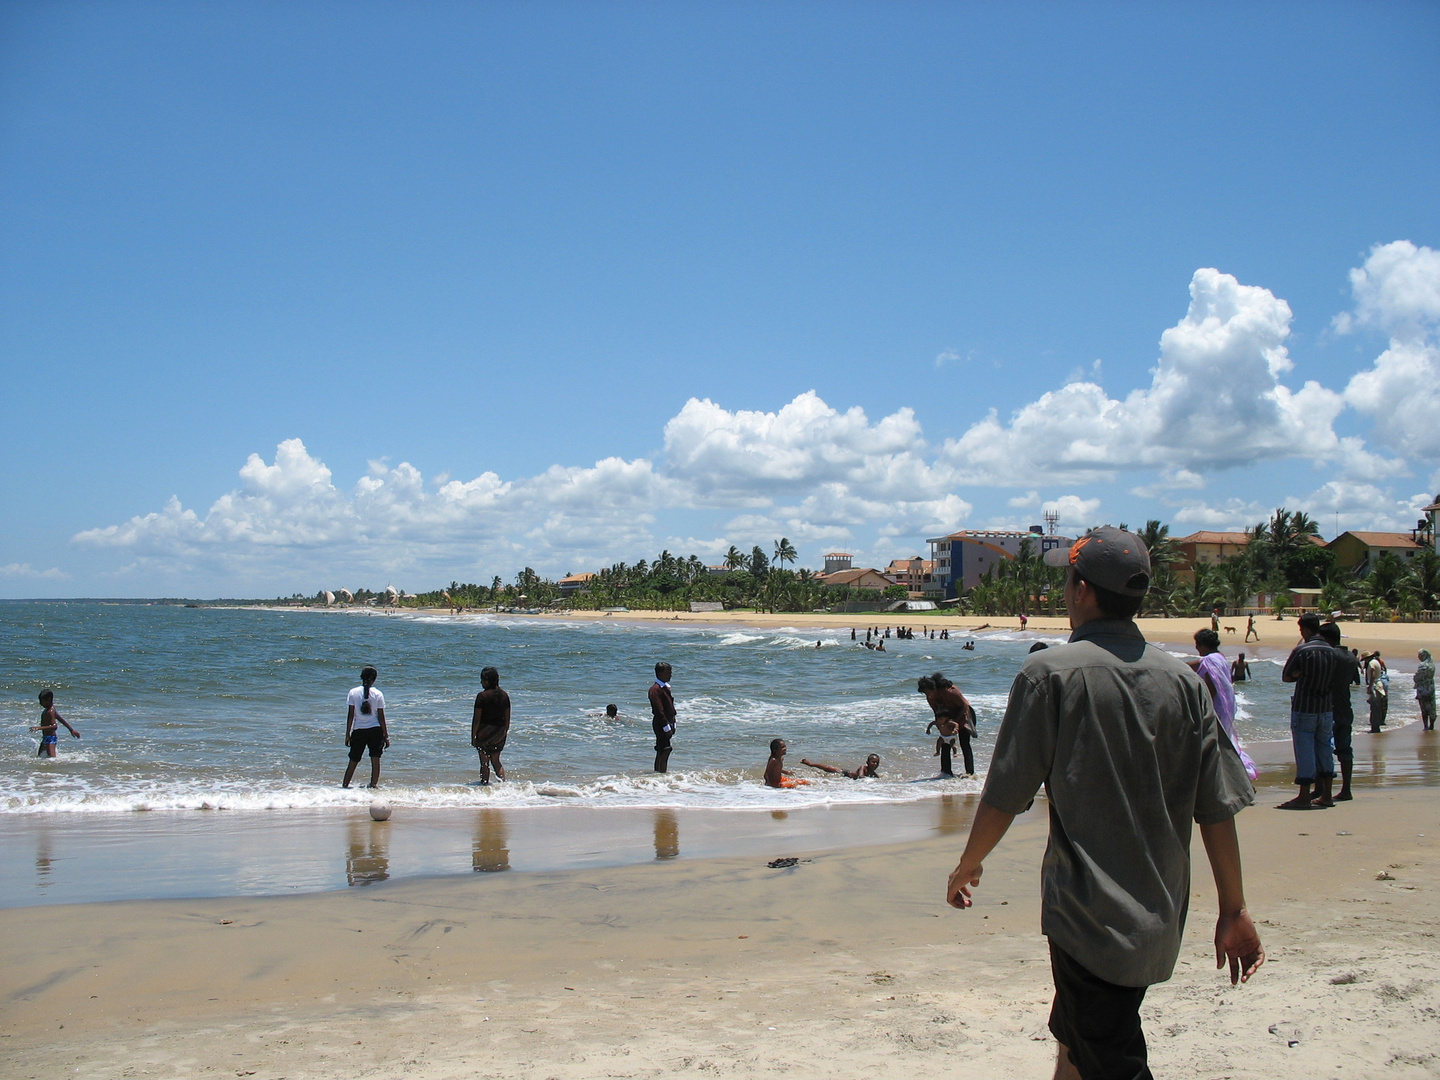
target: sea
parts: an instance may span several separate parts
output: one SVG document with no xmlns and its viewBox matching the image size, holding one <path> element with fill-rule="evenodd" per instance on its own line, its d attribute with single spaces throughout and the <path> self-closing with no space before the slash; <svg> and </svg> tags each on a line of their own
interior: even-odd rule
<svg viewBox="0 0 1440 1080">
<path fill-rule="evenodd" d="M 105 896 L 263 891 L 281 882 L 333 888 L 340 872 L 303 873 L 298 856 L 284 873 L 261 872 L 274 851 L 264 839 L 359 819 L 369 829 L 368 761 L 361 763 L 355 788 L 342 789 L 346 695 L 365 665 L 377 667 L 392 739 L 379 794 L 399 820 L 443 820 L 440 811 L 503 811 L 509 832 L 549 835 L 544 811 L 562 807 L 643 811 L 791 811 L 882 803 L 910 804 L 979 792 L 1013 677 L 1035 641 L 1061 642 L 1062 636 L 992 630 L 931 640 L 924 618 L 914 618 L 915 640 L 887 639 L 884 653 L 864 648 L 866 622 L 852 631 L 504 615 L 81 602 L 0 602 L 0 840 L 43 833 L 78 859 L 96 860 L 108 838 L 156 837 L 141 860 L 214 827 L 194 824 L 213 811 L 232 812 L 221 847 L 249 829 L 258 856 L 224 874 L 176 871 L 170 887 L 142 880 Z M 915 679 L 938 670 L 953 680 L 977 708 L 976 778 L 939 778 L 929 712 Z M 503 758 L 508 780 L 482 787 L 468 732 L 480 669 L 495 666 L 513 703 L 512 731 Z M 1254 657 L 1252 680 L 1239 687 L 1238 731 L 1245 742 L 1288 739 L 1288 697 L 1278 654 Z M 671 663 L 678 719 L 669 773 L 655 775 L 647 691 L 659 660 Z M 83 879 L 77 866 L 57 877 L 61 855 L 47 848 L 9 885 L 0 881 L 0 904 L 20 902 L 55 881 Z M 37 757 L 38 690 L 48 687 L 81 739 L 61 730 L 58 758 Z M 793 791 L 768 789 L 760 782 L 770 741 L 787 739 L 790 767 L 810 783 Z M 880 778 L 857 781 L 814 773 L 800 765 L 801 757 L 853 769 L 872 751 L 882 757 Z M 1395 685 L 1391 722 L 1401 721 L 1411 694 Z"/>
</svg>

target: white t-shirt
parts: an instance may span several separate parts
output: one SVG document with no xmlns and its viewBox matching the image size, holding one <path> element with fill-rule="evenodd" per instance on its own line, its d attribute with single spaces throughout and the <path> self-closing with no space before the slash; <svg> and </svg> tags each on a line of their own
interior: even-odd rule
<svg viewBox="0 0 1440 1080">
<path fill-rule="evenodd" d="M 365 699 L 363 685 L 354 688 L 348 693 L 347 704 L 354 709 L 354 717 L 352 731 L 380 726 L 377 712 L 385 707 L 383 695 L 378 689 L 372 686 L 369 695 L 369 701 L 372 711 L 368 714 L 362 713 L 361 706 Z"/>
</svg>

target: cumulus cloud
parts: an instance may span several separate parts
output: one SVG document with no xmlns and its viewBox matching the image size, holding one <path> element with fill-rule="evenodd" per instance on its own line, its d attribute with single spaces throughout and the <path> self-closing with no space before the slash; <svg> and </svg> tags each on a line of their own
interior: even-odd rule
<svg viewBox="0 0 1440 1080">
<path fill-rule="evenodd" d="M 1080 532 L 1096 523 L 1096 516 L 1102 501 L 1097 498 L 1086 499 L 1072 494 L 1042 503 L 1042 514 L 1057 514 L 1059 526 L 1064 530 L 1074 533 Z"/>
<path fill-rule="evenodd" d="M 1374 247 L 1363 267 L 1352 270 L 1350 275 L 1355 301 L 1354 313 L 1337 317 L 1336 324 L 1343 331 L 1360 326 L 1375 327 L 1390 335 L 1389 347 L 1376 359 L 1372 367 L 1353 376 L 1345 390 L 1345 402 L 1371 420 L 1374 441 L 1400 455 L 1434 460 L 1440 456 L 1440 426 L 1435 419 L 1440 413 L 1440 342 L 1436 342 L 1440 319 L 1440 252 L 1404 241 Z"/>
<path fill-rule="evenodd" d="M 1341 396 L 1311 380 L 1295 391 L 1280 380 L 1294 367 L 1285 346 L 1292 316 L 1289 305 L 1262 287 L 1241 285 L 1233 276 L 1202 268 L 1192 278 L 1187 316 L 1162 334 L 1159 360 L 1149 386 L 1114 400 L 1095 381 L 1075 381 L 1020 408 L 1006 424 L 994 411 L 959 438 L 946 442 L 941 457 L 952 464 L 960 480 L 975 484 L 1022 485 L 1044 481 L 1093 482 L 1112 479 L 1121 470 L 1154 468 L 1197 471 L 1231 468 L 1260 460 L 1292 457 L 1325 460 L 1337 453 L 1339 442 L 1332 425 L 1345 404 Z"/>
</svg>

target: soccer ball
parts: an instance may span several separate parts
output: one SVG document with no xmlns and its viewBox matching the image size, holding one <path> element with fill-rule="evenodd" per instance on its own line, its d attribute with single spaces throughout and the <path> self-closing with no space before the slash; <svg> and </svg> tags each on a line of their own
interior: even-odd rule
<svg viewBox="0 0 1440 1080">
<path fill-rule="evenodd" d="M 370 807 L 370 814 L 372 818 L 377 821 L 387 821 L 391 816 L 391 808 L 386 802 L 380 801 L 374 801 Z"/>
</svg>

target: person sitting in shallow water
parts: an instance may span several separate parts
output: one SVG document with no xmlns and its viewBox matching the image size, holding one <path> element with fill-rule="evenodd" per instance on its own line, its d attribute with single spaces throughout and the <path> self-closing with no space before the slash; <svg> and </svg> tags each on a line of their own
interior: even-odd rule
<svg viewBox="0 0 1440 1080">
<path fill-rule="evenodd" d="M 774 788 L 790 788 L 807 784 L 806 780 L 796 778 L 783 768 L 783 760 L 787 752 L 787 745 L 783 739 L 773 739 L 770 744 L 770 757 L 765 768 L 764 781 L 766 786 Z"/>
<path fill-rule="evenodd" d="M 816 763 L 804 758 L 800 759 L 802 764 L 825 773 L 842 775 L 851 779 L 878 778 L 878 770 L 880 763 L 880 756 L 872 753 L 867 758 L 865 762 L 854 770 L 845 770 L 825 763 Z"/>
</svg>

